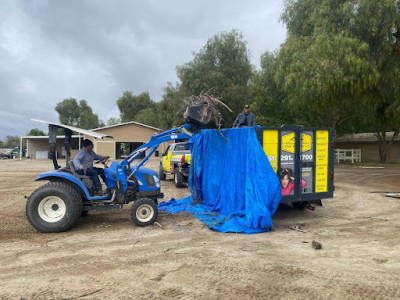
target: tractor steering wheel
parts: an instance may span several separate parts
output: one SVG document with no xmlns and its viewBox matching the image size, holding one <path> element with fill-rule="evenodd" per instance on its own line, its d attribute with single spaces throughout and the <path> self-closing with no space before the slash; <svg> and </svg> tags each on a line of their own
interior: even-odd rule
<svg viewBox="0 0 400 300">
<path fill-rule="evenodd" d="M 104 168 L 108 168 L 107 162 L 109 161 L 109 156 L 103 156 L 105 157 L 101 160 L 95 161 L 94 164 L 98 164 L 100 163 L 104 165 Z"/>
</svg>

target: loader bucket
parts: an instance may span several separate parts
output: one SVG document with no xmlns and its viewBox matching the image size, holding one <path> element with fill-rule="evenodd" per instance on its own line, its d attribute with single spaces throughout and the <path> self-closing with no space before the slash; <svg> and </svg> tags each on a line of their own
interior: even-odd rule
<svg viewBox="0 0 400 300">
<path fill-rule="evenodd" d="M 211 111 L 211 107 L 206 103 L 199 103 L 201 104 L 196 104 L 188 105 L 185 112 L 184 113 L 184 118 L 187 123 L 192 124 L 199 126 L 202 126 L 207 124 L 210 120 L 212 112 Z"/>
</svg>

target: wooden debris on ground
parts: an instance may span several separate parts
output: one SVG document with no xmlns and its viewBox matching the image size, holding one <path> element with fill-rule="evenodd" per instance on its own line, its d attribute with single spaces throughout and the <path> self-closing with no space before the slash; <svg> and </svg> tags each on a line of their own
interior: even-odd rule
<svg viewBox="0 0 400 300">
<path fill-rule="evenodd" d="M 153 223 L 158 226 L 163 230 L 164 230 L 164 229 L 160 223 L 156 222 Z"/>
<path fill-rule="evenodd" d="M 400 199 L 400 193 L 386 193 L 382 194 L 385 195 L 387 197 L 395 198 Z"/>
<path fill-rule="evenodd" d="M 292 225 L 291 227 L 290 225 L 290 229 L 304 233 L 307 233 L 307 231 L 306 231 L 302 229 L 301 229 L 300 225 L 295 225 L 297 226 Z"/>
</svg>

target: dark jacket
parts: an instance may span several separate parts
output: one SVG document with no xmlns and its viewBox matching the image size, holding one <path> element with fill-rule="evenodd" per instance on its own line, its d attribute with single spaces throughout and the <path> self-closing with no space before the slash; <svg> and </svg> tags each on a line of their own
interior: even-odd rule
<svg viewBox="0 0 400 300">
<path fill-rule="evenodd" d="M 256 122 L 254 114 L 250 112 L 246 115 L 244 112 L 240 113 L 236 119 L 233 124 L 233 128 L 242 127 L 252 127 L 256 125 Z"/>
</svg>

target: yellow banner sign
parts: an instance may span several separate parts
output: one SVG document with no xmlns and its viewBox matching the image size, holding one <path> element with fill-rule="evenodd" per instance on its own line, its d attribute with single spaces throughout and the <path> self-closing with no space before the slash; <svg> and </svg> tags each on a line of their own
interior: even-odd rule
<svg viewBox="0 0 400 300">
<path fill-rule="evenodd" d="M 315 184 L 316 182 L 315 189 L 316 193 L 324 192 L 328 192 L 328 169 L 329 133 L 327 130 L 317 130 L 316 133 L 316 153 Z"/>
<path fill-rule="evenodd" d="M 277 173 L 278 165 L 278 130 L 264 130 L 263 133 L 263 148 L 266 155 L 275 173 Z"/>
</svg>

